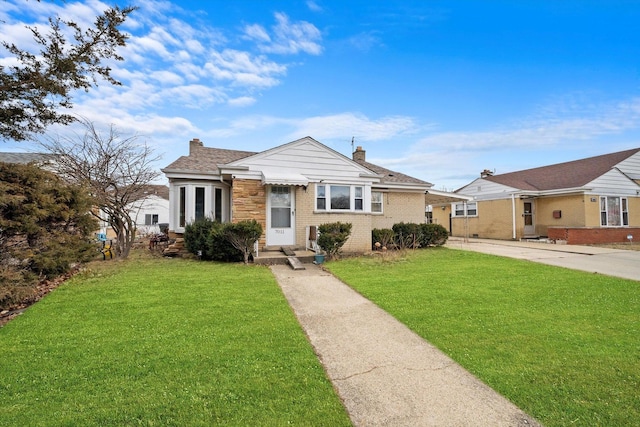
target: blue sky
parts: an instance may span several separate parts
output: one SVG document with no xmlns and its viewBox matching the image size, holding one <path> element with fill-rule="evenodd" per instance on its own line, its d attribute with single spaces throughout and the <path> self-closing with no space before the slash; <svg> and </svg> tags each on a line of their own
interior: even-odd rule
<svg viewBox="0 0 640 427">
<path fill-rule="evenodd" d="M 261 151 L 308 135 L 350 157 L 352 139 L 366 150 L 368 161 L 432 182 L 436 189 L 455 190 L 479 176 L 480 170 L 489 169 L 501 173 L 640 147 L 640 1 L 432 1 L 256 0 L 160 1 L 142 0 L 124 28 L 132 37 L 122 53 L 126 61 L 113 64 L 113 75 L 124 83 L 120 89 L 102 83 L 97 90 L 76 94 L 74 112 L 100 125 L 114 124 L 123 135 L 137 134 L 163 154 L 162 167 L 188 152 L 188 141 L 195 137 L 212 147 Z M 53 13 L 80 21 L 93 18 L 106 4 L 95 1 L 38 2 L 22 0 L 2 0 L 0 31 L 4 40 L 14 41 L 22 46 L 30 42 L 23 23 L 42 23 Z M 33 151 L 33 144 L 0 142 L 0 151 Z M 0 65 L 11 63 L 0 51 Z M 65 133 L 73 130 L 53 128 L 50 132 Z"/>
</svg>

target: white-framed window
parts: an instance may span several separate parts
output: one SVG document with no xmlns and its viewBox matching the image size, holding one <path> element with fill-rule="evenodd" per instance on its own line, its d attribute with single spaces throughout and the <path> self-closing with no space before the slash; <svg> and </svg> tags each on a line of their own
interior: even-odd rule
<svg viewBox="0 0 640 427">
<path fill-rule="evenodd" d="M 354 188 L 354 209 L 357 211 L 363 211 L 364 209 L 364 196 L 363 187 L 357 187 L 359 186 L 355 187 Z"/>
<path fill-rule="evenodd" d="M 365 211 L 365 188 L 362 186 L 358 186 L 339 184 L 318 184 L 316 187 L 316 210 L 320 211 L 349 212 L 361 212 Z"/>
<path fill-rule="evenodd" d="M 477 209 L 477 202 L 465 202 L 467 203 L 461 202 L 463 203 L 454 203 L 452 211 L 454 213 L 454 217 L 474 216 L 478 216 Z"/>
<path fill-rule="evenodd" d="M 383 193 L 378 191 L 372 191 L 371 194 L 371 212 L 376 213 L 382 213 L 383 211 Z"/>
<path fill-rule="evenodd" d="M 183 182 L 172 186 L 172 209 L 170 215 L 170 222 L 177 232 L 182 232 L 186 225 L 204 217 L 208 217 L 223 222 L 229 220 L 228 215 L 229 192 L 221 185 L 213 184 L 206 182 Z"/>
<path fill-rule="evenodd" d="M 433 206 L 431 205 L 427 205 L 425 211 L 425 223 L 429 224 L 433 223 Z"/>
<path fill-rule="evenodd" d="M 600 196 L 600 210 L 601 226 L 606 227 L 613 227 L 628 226 L 628 201 L 626 197 L 606 196 Z"/>
</svg>

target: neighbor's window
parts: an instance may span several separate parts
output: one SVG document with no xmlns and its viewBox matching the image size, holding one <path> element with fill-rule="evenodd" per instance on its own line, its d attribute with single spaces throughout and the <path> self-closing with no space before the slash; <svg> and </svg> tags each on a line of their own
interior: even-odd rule
<svg viewBox="0 0 640 427">
<path fill-rule="evenodd" d="M 609 226 L 613 227 L 618 226 L 628 226 L 628 203 L 627 198 L 621 197 L 602 196 L 600 199 L 600 206 L 601 226 Z"/>
<path fill-rule="evenodd" d="M 158 214 L 145 214 L 145 225 L 154 225 L 158 224 L 159 218 Z"/>
<path fill-rule="evenodd" d="M 382 213 L 383 211 L 383 192 L 373 191 L 371 193 L 371 211 L 377 213 Z"/>
<path fill-rule="evenodd" d="M 453 210 L 454 216 L 458 217 L 469 216 L 477 216 L 477 202 L 468 202 L 466 203 L 456 203 Z"/>
</svg>

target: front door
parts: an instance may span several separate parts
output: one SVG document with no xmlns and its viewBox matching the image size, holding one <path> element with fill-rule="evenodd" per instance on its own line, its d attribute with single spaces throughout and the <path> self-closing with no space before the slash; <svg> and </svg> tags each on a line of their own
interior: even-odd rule
<svg viewBox="0 0 640 427">
<path fill-rule="evenodd" d="M 526 237 L 531 236 L 535 236 L 534 213 L 534 203 L 525 201 L 524 204 L 524 211 L 523 215 L 524 221 L 524 236 Z"/>
<path fill-rule="evenodd" d="M 270 186 L 269 191 L 267 213 L 267 246 L 287 246 L 295 244 L 295 194 L 294 187 L 286 186 Z"/>
</svg>

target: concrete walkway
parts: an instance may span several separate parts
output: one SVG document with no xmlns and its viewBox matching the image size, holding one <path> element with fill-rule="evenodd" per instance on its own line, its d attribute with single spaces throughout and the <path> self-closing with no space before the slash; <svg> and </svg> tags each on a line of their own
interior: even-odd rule
<svg viewBox="0 0 640 427">
<path fill-rule="evenodd" d="M 461 367 L 442 352 L 418 336 L 397 320 L 330 274 L 313 264 L 306 264 L 307 269 L 295 271 L 284 265 L 273 265 L 271 269 L 346 408 L 354 426 L 539 426 L 536 421 Z"/>
<path fill-rule="evenodd" d="M 611 249 L 591 246 L 567 245 L 560 245 L 547 243 L 493 240 L 485 239 L 469 239 L 465 242 L 462 238 L 449 238 L 446 246 L 450 248 L 468 250 L 521 259 L 557 266 L 640 281 L 640 251 Z"/>
</svg>

